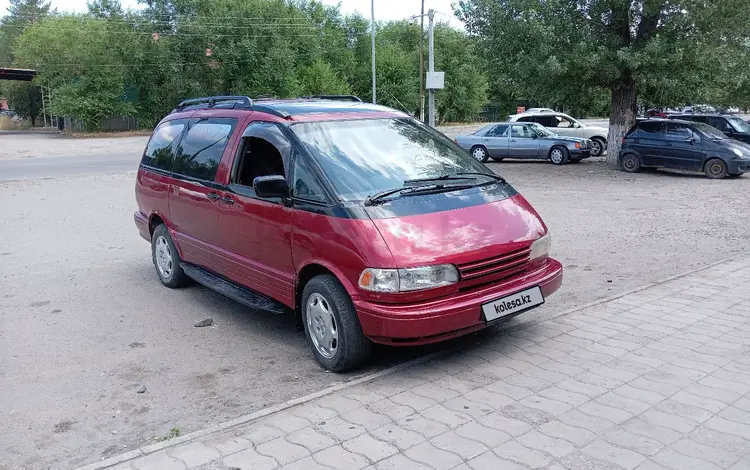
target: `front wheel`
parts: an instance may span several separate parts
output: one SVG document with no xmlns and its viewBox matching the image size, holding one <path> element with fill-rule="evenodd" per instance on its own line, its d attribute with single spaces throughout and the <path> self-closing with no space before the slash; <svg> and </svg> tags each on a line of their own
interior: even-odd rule
<svg viewBox="0 0 750 470">
<path fill-rule="evenodd" d="M 625 172 L 632 173 L 637 173 L 640 169 L 641 166 L 639 158 L 635 154 L 629 153 L 623 156 L 620 163 L 622 168 Z"/>
<path fill-rule="evenodd" d="M 602 156 L 606 148 L 606 143 L 603 139 L 599 138 L 591 138 L 592 144 L 591 153 L 592 157 L 597 157 Z"/>
<path fill-rule="evenodd" d="M 319 275 L 310 280 L 304 288 L 301 303 L 303 325 L 308 342 L 317 360 L 325 369 L 335 372 L 344 372 L 362 365 L 370 356 L 372 345 L 370 341 L 364 334 L 350 296 L 333 275 Z"/>
<path fill-rule="evenodd" d="M 553 147 L 550 151 L 549 158 L 553 164 L 558 165 L 562 165 L 568 163 L 570 157 L 567 149 L 563 147 Z"/>
<path fill-rule="evenodd" d="M 487 149 L 483 146 L 474 146 L 470 152 L 473 157 L 483 163 L 486 163 L 489 159 L 489 153 Z"/>
<path fill-rule="evenodd" d="M 711 179 L 723 179 L 727 177 L 728 173 L 728 168 L 726 162 L 718 158 L 715 158 L 708 161 L 705 166 L 704 171 L 706 176 Z"/>
</svg>

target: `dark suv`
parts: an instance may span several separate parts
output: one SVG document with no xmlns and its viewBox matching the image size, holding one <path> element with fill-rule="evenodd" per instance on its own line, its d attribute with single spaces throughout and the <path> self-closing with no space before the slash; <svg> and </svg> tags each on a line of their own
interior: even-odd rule
<svg viewBox="0 0 750 470">
<path fill-rule="evenodd" d="M 562 265 L 549 256 L 551 241 L 547 228 L 533 208 L 513 187 L 442 134 L 402 112 L 362 102 L 354 97 L 253 100 L 247 97 L 207 97 L 184 101 L 156 127 L 145 151 L 137 175 L 135 221 L 141 236 L 151 243 L 152 258 L 162 284 L 176 288 L 193 279 L 247 305 L 280 313 L 294 312 L 318 361 L 330 371 L 353 369 L 367 359 L 373 342 L 395 345 L 428 344 L 471 333 L 543 304 L 562 284 Z"/>
<path fill-rule="evenodd" d="M 750 143 L 750 124 L 738 117 L 730 115 L 712 114 L 676 114 L 669 117 L 675 119 L 686 121 L 698 122 L 710 125 L 729 137 L 743 142 Z"/>
<path fill-rule="evenodd" d="M 750 146 L 741 142 L 730 139 L 716 129 L 704 123 L 674 120 L 656 119 L 639 119 L 623 139 L 619 157 L 621 166 L 625 171 L 633 173 L 644 167 L 665 168 L 705 172 L 707 178 L 720 179 L 730 176 L 739 176 L 750 169 Z"/>
</svg>

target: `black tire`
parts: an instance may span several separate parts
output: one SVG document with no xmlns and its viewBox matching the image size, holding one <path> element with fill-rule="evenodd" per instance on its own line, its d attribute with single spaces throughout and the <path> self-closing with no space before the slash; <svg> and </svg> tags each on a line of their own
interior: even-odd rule
<svg viewBox="0 0 750 470">
<path fill-rule="evenodd" d="M 560 146 L 553 146 L 550 150 L 548 157 L 553 164 L 559 165 L 563 165 L 568 163 L 570 159 L 570 155 L 568 149 L 564 147 Z M 558 150 L 561 155 L 559 158 L 557 155 Z"/>
<path fill-rule="evenodd" d="M 641 168 L 641 164 L 640 160 L 638 156 L 632 153 L 627 153 L 621 157 L 620 164 L 621 168 L 626 172 L 631 173 L 635 173 L 639 172 Z"/>
<path fill-rule="evenodd" d="M 482 163 L 486 163 L 490 158 L 489 153 L 486 147 L 481 145 L 474 145 L 470 151 L 470 155 L 474 158 L 482 162 Z M 480 157 L 479 152 L 483 152 L 483 156 Z"/>
<path fill-rule="evenodd" d="M 333 372 L 344 372 L 358 367 L 367 361 L 372 351 L 372 343 L 363 333 L 358 317 L 351 299 L 345 289 L 333 275 L 318 275 L 310 280 L 304 287 L 301 304 L 302 320 L 306 337 L 312 351 L 319 363 L 326 369 Z M 325 306 L 327 311 L 332 317 L 334 321 L 332 325 L 336 332 L 336 338 L 335 351 L 327 351 L 332 354 L 328 357 L 320 351 L 316 341 L 321 341 L 325 333 L 319 334 L 311 331 L 311 327 L 316 328 L 320 327 L 320 322 L 316 322 L 312 307 L 317 301 L 321 307 Z M 312 308 L 307 308 L 310 301 Z M 309 314 L 313 315 L 308 319 Z"/>
<path fill-rule="evenodd" d="M 177 288 L 182 287 L 189 283 L 189 279 L 181 267 L 179 255 L 169 233 L 167 228 L 164 224 L 160 224 L 153 231 L 151 244 L 152 248 L 152 260 L 161 283 L 170 288 Z M 164 269 L 160 263 L 165 258 L 157 259 L 159 248 L 167 249 L 170 260 L 168 264 L 169 270 Z"/>
<path fill-rule="evenodd" d="M 504 157 L 491 157 L 492 160 L 496 162 L 502 162 L 504 159 Z"/>
<path fill-rule="evenodd" d="M 728 168 L 726 163 L 721 159 L 717 158 L 713 158 L 706 162 L 704 168 L 704 172 L 707 177 L 711 179 L 725 179 L 728 175 Z"/>
<path fill-rule="evenodd" d="M 592 147 L 592 151 L 591 156 L 594 157 L 598 157 L 603 155 L 606 150 L 606 146 L 607 146 L 606 142 L 603 138 L 595 137 L 591 139 L 591 140 L 599 145 L 599 150 L 595 152 L 595 147 Z"/>
</svg>

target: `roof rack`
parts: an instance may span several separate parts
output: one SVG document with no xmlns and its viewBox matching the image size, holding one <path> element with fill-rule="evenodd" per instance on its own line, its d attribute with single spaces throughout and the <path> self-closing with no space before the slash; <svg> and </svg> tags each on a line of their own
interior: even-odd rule
<svg viewBox="0 0 750 470">
<path fill-rule="evenodd" d="M 232 108 L 236 108 L 238 104 L 246 108 L 252 107 L 253 102 L 252 99 L 246 96 L 209 96 L 207 97 L 203 97 L 184 100 L 176 107 L 178 111 L 183 109 L 188 106 L 194 105 L 207 104 L 209 108 L 214 106 L 218 103 L 234 102 Z"/>
<path fill-rule="evenodd" d="M 289 113 L 267 106 L 254 105 L 254 100 L 246 96 L 209 96 L 184 100 L 171 112 L 178 112 L 190 107 L 203 105 L 208 108 L 212 108 L 220 104 L 225 105 L 231 105 L 231 109 L 254 109 L 281 117 L 286 119 L 290 117 Z"/>
<path fill-rule="evenodd" d="M 301 98 L 314 99 L 325 99 L 342 101 L 346 101 L 363 102 L 360 98 L 354 95 L 312 95 L 308 96 L 304 96 Z"/>
</svg>

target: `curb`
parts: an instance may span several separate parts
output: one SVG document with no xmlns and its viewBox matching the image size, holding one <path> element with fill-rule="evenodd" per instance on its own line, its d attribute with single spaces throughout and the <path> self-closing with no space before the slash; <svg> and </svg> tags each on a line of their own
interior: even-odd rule
<svg viewBox="0 0 750 470">
<path fill-rule="evenodd" d="M 249 422 L 331 394 L 360 384 L 365 383 L 432 360 L 450 353 L 459 348 L 450 348 L 445 350 L 429 354 L 346 382 L 334 384 L 316 392 L 280 403 L 237 418 L 204 428 L 167 441 L 146 445 L 116 456 L 80 467 L 76 470 L 99 470 L 112 466 L 168 448 L 176 446 L 182 443 Z M 743 257 L 750 256 L 750 250 L 739 253 L 704 266 L 671 276 L 607 297 L 576 307 L 567 310 L 557 315 L 526 323 L 509 329 L 511 331 L 563 317 L 588 308 L 613 301 L 631 294 L 637 293 L 659 285 L 691 275 Z"/>
</svg>

